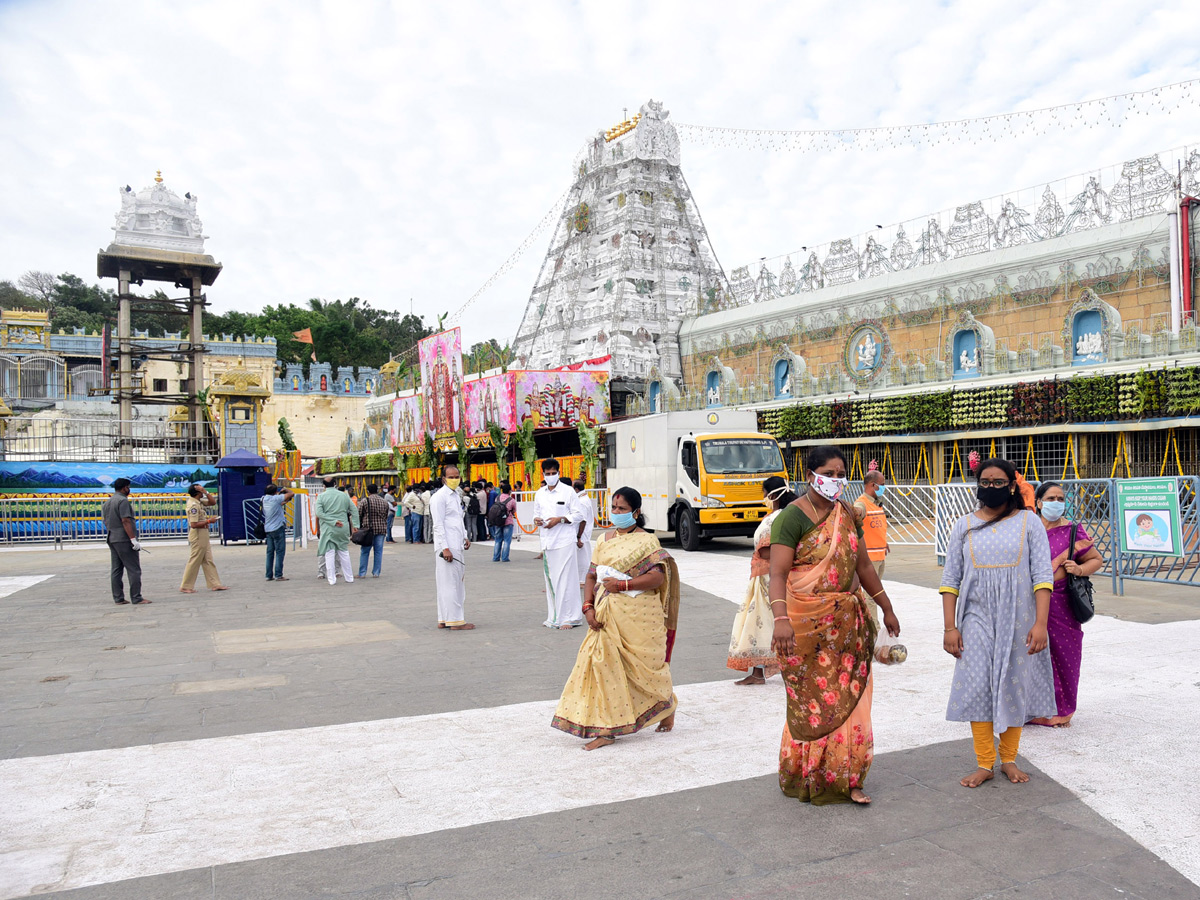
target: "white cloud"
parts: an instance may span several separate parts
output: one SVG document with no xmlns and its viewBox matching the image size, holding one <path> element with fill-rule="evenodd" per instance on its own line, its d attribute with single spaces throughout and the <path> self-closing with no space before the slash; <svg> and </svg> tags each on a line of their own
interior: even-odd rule
<svg viewBox="0 0 1200 900">
<path fill-rule="evenodd" d="M 584 140 L 651 96 L 664 100 L 677 121 L 770 128 L 839 128 L 934 121 L 1036 107 L 1153 86 L 1196 76 L 1200 50 L 1178 38 L 1189 8 L 1181 1 L 1091 2 L 1084 17 L 1077 4 L 1034 2 L 863 4 L 813 3 L 614 3 L 459 3 L 455 4 L 10 2 L 0 7 L 0 143 L 0 278 L 36 268 L 91 277 L 95 249 L 108 244 L 119 184 L 143 187 L 160 167 L 170 187 L 197 192 L 211 251 L 226 267 L 210 295 L 217 310 L 358 295 L 379 306 L 434 315 L 457 308 L 500 265 L 569 183 L 571 158 Z M 1198 139 L 1194 108 L 1133 119 L 1120 129 L 1065 130 L 993 143 L 806 155 L 683 146 L 683 165 L 722 263 L 728 268 L 885 224 Z M 548 232 L 463 321 L 466 342 L 514 333 L 549 239 Z"/>
</svg>

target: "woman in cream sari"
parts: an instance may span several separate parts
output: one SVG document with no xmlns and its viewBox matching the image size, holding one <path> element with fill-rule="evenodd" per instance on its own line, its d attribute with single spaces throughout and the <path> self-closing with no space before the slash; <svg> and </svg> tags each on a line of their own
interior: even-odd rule
<svg viewBox="0 0 1200 900">
<path fill-rule="evenodd" d="M 750 566 L 750 578 L 745 597 L 735 616 L 727 658 L 727 668 L 747 672 L 747 676 L 734 682 L 735 685 L 763 685 L 767 679 L 780 671 L 779 661 L 772 648 L 773 626 L 771 607 L 768 594 L 771 536 L 771 526 L 780 511 L 797 498 L 781 476 L 771 476 L 764 481 L 762 488 L 765 500 L 771 511 L 760 523 L 753 536 L 754 548 Z"/>
<path fill-rule="evenodd" d="M 853 514 L 839 496 L 846 485 L 846 461 L 837 447 L 815 447 L 806 460 L 809 478 L 806 492 L 780 512 L 772 527 L 769 594 L 774 616 L 773 646 L 780 658 L 787 697 L 787 716 L 782 736 L 779 771 L 780 787 L 786 795 L 817 805 L 850 801 L 864 805 L 871 801 L 862 788 L 873 757 L 871 664 L 877 628 L 855 583 L 855 574 L 869 596 L 878 603 L 889 635 L 898 636 L 901 628 L 870 559 Z"/>
<path fill-rule="evenodd" d="M 555 712 L 552 726 L 575 736 L 592 739 L 583 748 L 590 751 L 614 743 L 617 736 L 631 734 L 657 722 L 659 733 L 672 730 L 676 706 L 669 666 L 677 619 L 680 585 L 677 567 L 655 537 L 642 529 L 641 493 L 625 486 L 613 492 L 611 505 L 614 530 L 597 542 L 585 584 L 583 610 L 589 629 Z"/>
</svg>

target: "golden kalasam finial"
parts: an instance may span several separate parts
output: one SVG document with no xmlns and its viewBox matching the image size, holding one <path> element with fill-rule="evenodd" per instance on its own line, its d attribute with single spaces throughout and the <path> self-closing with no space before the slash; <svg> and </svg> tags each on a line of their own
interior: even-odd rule
<svg viewBox="0 0 1200 900">
<path fill-rule="evenodd" d="M 162 183 L 163 181 L 161 170 L 156 170 L 156 176 L 154 180 L 157 183 Z"/>
</svg>

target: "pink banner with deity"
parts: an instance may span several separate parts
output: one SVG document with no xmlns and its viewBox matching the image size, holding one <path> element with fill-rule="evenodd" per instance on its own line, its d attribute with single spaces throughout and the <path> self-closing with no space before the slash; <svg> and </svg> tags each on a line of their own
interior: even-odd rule
<svg viewBox="0 0 1200 900">
<path fill-rule="evenodd" d="M 600 371 L 516 371 L 515 376 L 515 403 L 517 425 L 532 417 L 535 428 L 574 427 L 582 417 L 593 424 L 609 422 L 610 418 L 608 383 L 608 373 Z"/>
<path fill-rule="evenodd" d="M 392 438 L 393 446 L 410 446 L 423 444 L 425 435 L 421 398 L 419 394 L 395 399 L 392 405 Z"/>
<path fill-rule="evenodd" d="M 453 434 L 463 425 L 461 330 L 457 328 L 433 335 L 419 342 L 419 360 L 421 379 L 420 393 L 424 412 L 424 430 L 432 435 L 439 436 Z"/>
<path fill-rule="evenodd" d="M 473 436 L 486 434 L 488 422 L 495 422 L 506 432 L 514 432 L 517 426 L 514 395 L 514 373 L 508 373 L 467 381 L 463 386 L 463 391 L 468 435 Z"/>
</svg>

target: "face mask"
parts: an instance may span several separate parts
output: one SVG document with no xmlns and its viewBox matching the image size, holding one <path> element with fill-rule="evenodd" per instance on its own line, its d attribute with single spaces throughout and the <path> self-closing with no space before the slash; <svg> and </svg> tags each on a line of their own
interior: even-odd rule
<svg viewBox="0 0 1200 900">
<path fill-rule="evenodd" d="M 445 481 L 446 486 L 453 490 L 458 488 L 462 478 L 446 478 Z"/>
<path fill-rule="evenodd" d="M 544 475 L 544 481 L 547 487 L 552 488 L 556 487 L 559 481 L 559 475 L 555 474 L 551 475 Z"/>
<path fill-rule="evenodd" d="M 614 526 L 619 529 L 624 529 L 632 527 L 635 523 L 635 514 L 631 512 L 621 513 L 612 512 L 610 516 L 610 520 Z"/>
<path fill-rule="evenodd" d="M 1007 505 L 1008 499 L 1012 492 L 1011 487 L 983 487 L 981 486 L 977 488 L 977 496 L 980 502 L 987 508 L 996 509 Z"/>
<path fill-rule="evenodd" d="M 816 492 L 831 502 L 835 502 L 840 496 L 844 488 L 847 483 L 847 479 L 814 474 L 812 485 Z"/>
<path fill-rule="evenodd" d="M 1065 501 L 1043 501 L 1041 510 L 1042 514 L 1046 520 L 1052 522 L 1060 520 L 1065 513 Z"/>
<path fill-rule="evenodd" d="M 882 498 L 885 492 L 886 486 L 881 484 L 876 487 L 876 497 Z"/>
</svg>

